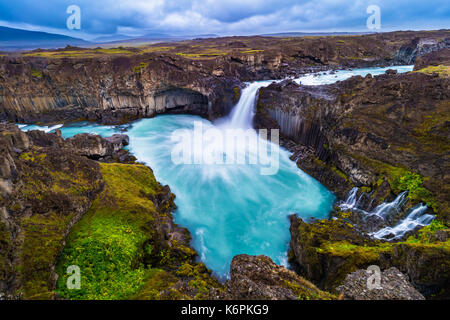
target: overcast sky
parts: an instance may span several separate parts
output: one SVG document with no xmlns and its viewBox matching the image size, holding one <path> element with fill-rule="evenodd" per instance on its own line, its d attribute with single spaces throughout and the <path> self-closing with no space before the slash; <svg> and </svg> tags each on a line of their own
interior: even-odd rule
<svg viewBox="0 0 450 320">
<path fill-rule="evenodd" d="M 366 27 L 366 21 L 369 15 L 365 12 L 369 5 L 378 5 L 381 9 L 381 31 L 404 30 L 418 30 L 450 28 L 450 0 L 279 0 L 0 0 L 0 25 L 26 29 L 60 33 L 89 39 L 101 35 L 114 34 L 141 35 L 147 33 L 164 33 L 176 35 L 194 35 L 207 34 L 230 35 L 247 35 L 293 31 L 304 32 L 327 31 L 369 31 Z M 66 10 L 69 5 L 78 5 L 81 10 L 81 31 L 71 31 L 66 28 L 66 20 L 69 15 Z"/>
</svg>

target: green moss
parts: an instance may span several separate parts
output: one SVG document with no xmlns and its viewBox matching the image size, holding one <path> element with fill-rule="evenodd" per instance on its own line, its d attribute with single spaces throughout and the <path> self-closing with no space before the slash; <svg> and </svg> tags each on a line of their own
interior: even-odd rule
<svg viewBox="0 0 450 320">
<path fill-rule="evenodd" d="M 3 252 L 0 256 L 0 281 L 6 281 L 6 277 L 10 272 L 8 263 L 7 258 L 7 254 L 9 246 L 11 242 L 11 235 L 6 224 L 0 221 L 0 252 Z"/>
<path fill-rule="evenodd" d="M 373 168 L 381 175 L 376 183 L 379 187 L 386 179 L 394 193 L 398 194 L 404 191 L 408 191 L 408 198 L 414 203 L 424 202 L 426 204 L 437 212 L 439 210 L 437 202 L 431 192 L 423 186 L 424 178 L 420 175 L 411 171 L 408 169 L 400 166 L 396 167 L 383 162 L 358 155 L 351 155 L 355 158 L 359 160 L 369 167 Z"/>
<path fill-rule="evenodd" d="M 450 66 L 443 65 L 440 65 L 436 66 L 429 66 L 414 72 L 418 72 L 428 74 L 438 74 L 439 76 L 448 77 L 450 76 Z"/>
<path fill-rule="evenodd" d="M 447 125 L 450 121 L 450 101 L 444 101 L 437 105 L 437 111 L 431 114 L 425 116 L 422 123 L 414 129 L 414 137 L 419 140 L 421 148 L 434 154 L 438 153 L 443 155 L 450 152 L 450 140 L 447 135 Z"/>
<path fill-rule="evenodd" d="M 218 51 L 218 50 L 214 48 L 210 48 L 204 50 L 200 52 L 180 52 L 176 53 L 176 55 L 188 58 L 214 58 L 219 56 L 223 56 L 228 54 L 228 52 L 222 51 Z"/>
<path fill-rule="evenodd" d="M 138 66 L 133 67 L 133 71 L 136 73 L 139 73 L 148 67 L 149 63 L 145 62 L 141 62 Z"/>
<path fill-rule="evenodd" d="M 52 289 L 53 283 L 52 275 L 50 270 L 62 248 L 62 242 L 72 215 L 64 216 L 53 213 L 48 215 L 42 215 L 36 214 L 31 217 L 24 218 L 21 223 L 24 234 L 24 239 L 21 258 L 22 263 L 18 270 L 21 278 L 24 284 L 23 289 L 23 296 L 27 299 L 50 299 L 53 295 Z"/>
<path fill-rule="evenodd" d="M 31 70 L 31 74 L 33 77 L 41 79 L 43 76 L 43 75 L 42 71 L 35 69 L 32 68 Z"/>
<path fill-rule="evenodd" d="M 23 56 L 32 56 L 50 58 L 90 58 L 97 57 L 100 55 L 132 55 L 136 52 L 119 47 L 120 48 L 107 48 L 91 49 L 69 50 L 53 50 L 55 51 L 50 50 L 39 52 L 34 52 L 24 53 Z"/>
<path fill-rule="evenodd" d="M 246 54 L 251 54 L 264 52 L 264 50 L 247 50 L 245 51 L 241 51 L 241 53 Z"/>
<path fill-rule="evenodd" d="M 350 180 L 348 176 L 343 172 L 334 166 L 332 166 L 331 169 L 338 175 L 347 182 L 351 181 Z"/>
<path fill-rule="evenodd" d="M 203 264 L 193 263 L 197 252 L 173 238 L 168 246 L 157 231 L 157 226 L 162 222 L 158 219 L 170 217 L 171 203 L 159 203 L 156 209 L 154 201 L 163 190 L 148 167 L 141 165 L 107 164 L 101 163 L 100 168 L 105 184 L 105 189 L 97 198 L 89 211 L 72 229 L 56 269 L 59 275 L 57 290 L 61 297 L 68 299 L 184 299 L 193 297 L 173 287 L 178 281 L 185 279 L 197 298 L 204 298 L 211 288 L 220 286 Z M 65 272 L 70 265 L 79 265 L 81 272 L 81 290 L 67 290 L 66 283 L 68 276 Z"/>
<path fill-rule="evenodd" d="M 31 215 L 25 215 L 18 222 L 23 236 L 23 240 L 17 250 L 20 256 L 20 264 L 15 265 L 17 276 L 23 285 L 19 292 L 26 299 L 47 299 L 53 297 L 53 280 L 51 271 L 62 248 L 65 236 L 76 209 L 72 206 L 75 202 L 78 208 L 88 203 L 88 195 L 93 193 L 99 188 L 98 181 L 95 181 L 96 166 L 90 166 L 85 162 L 81 163 L 79 158 L 64 157 L 64 166 L 56 154 L 49 156 L 37 148 L 33 148 L 30 152 L 21 154 L 19 159 L 16 163 L 19 169 L 22 183 L 17 191 L 21 199 L 30 210 Z M 19 203 L 11 202 L 9 208 L 18 212 L 22 207 Z"/>
<path fill-rule="evenodd" d="M 43 164 L 44 161 L 46 157 L 46 154 L 44 153 L 33 151 L 29 152 L 22 153 L 20 156 L 20 159 L 27 161 L 33 162 L 37 162 L 41 164 Z"/>
<path fill-rule="evenodd" d="M 438 231 L 445 230 L 449 229 L 448 228 L 445 224 L 440 221 L 436 219 L 435 218 L 430 225 L 424 227 L 420 230 L 416 236 L 412 236 L 408 238 L 406 242 L 412 244 L 422 243 L 423 244 L 429 244 L 434 242 L 436 241 L 432 241 L 433 237 L 433 235 Z"/>
<path fill-rule="evenodd" d="M 345 212 L 338 215 L 340 218 L 328 220 L 320 220 L 311 224 L 300 222 L 296 242 L 301 246 L 302 254 L 302 266 L 308 265 L 305 276 L 312 281 L 321 283 L 324 289 L 332 291 L 344 280 L 346 275 L 359 269 L 364 269 L 371 265 L 382 265 L 382 261 L 389 260 L 392 265 L 402 270 L 406 267 L 406 263 L 416 256 L 407 252 L 416 252 L 418 256 L 422 255 L 430 261 L 435 261 L 440 266 L 441 261 L 446 261 L 450 255 L 450 240 L 439 242 L 431 235 L 440 230 L 449 230 L 443 223 L 435 221 L 429 226 L 423 229 L 415 236 L 401 242 L 394 243 L 369 239 L 360 235 L 356 229 L 345 220 Z M 400 256 L 403 251 L 408 258 Z M 295 261 L 296 257 L 292 256 L 290 261 Z M 331 267 L 337 263 L 338 268 Z"/>
<path fill-rule="evenodd" d="M 143 262 L 144 250 L 144 244 L 152 234 L 148 227 L 152 225 L 156 214 L 155 206 L 150 199 L 156 192 L 159 187 L 150 169 L 142 165 L 101 164 L 101 171 L 106 184 L 105 191 L 95 200 L 91 209 L 72 230 L 69 236 L 57 269 L 59 275 L 58 292 L 62 297 L 72 299 L 124 299 L 135 294 L 145 281 L 146 273 Z M 66 288 L 67 276 L 64 271 L 71 265 L 78 265 L 81 270 L 81 290 L 70 290 Z"/>
<path fill-rule="evenodd" d="M 239 100 L 241 95 L 241 91 L 239 87 L 238 86 L 234 86 L 236 87 L 233 87 L 234 95 L 234 101 L 236 104 Z"/>
</svg>

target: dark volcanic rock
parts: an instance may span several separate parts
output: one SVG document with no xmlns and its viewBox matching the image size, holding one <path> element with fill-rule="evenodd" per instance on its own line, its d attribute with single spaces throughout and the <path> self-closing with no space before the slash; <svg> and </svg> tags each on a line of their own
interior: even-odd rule
<svg viewBox="0 0 450 320">
<path fill-rule="evenodd" d="M 220 298 L 244 300 L 260 299 L 269 300 L 328 299 L 334 298 L 333 296 L 316 288 L 315 286 L 284 267 L 276 265 L 269 257 L 263 256 L 238 255 L 233 258 L 230 268 L 230 279 L 226 284 L 226 294 L 220 294 L 214 298 Z"/>
<path fill-rule="evenodd" d="M 110 137 L 104 138 L 97 135 L 87 134 L 79 134 L 66 140 L 66 142 L 72 145 L 75 153 L 87 157 L 94 160 L 104 161 L 125 160 L 124 156 L 127 156 L 127 152 L 122 148 L 130 143 L 127 135 L 117 134 Z M 128 154 L 128 159 L 131 161 L 119 161 L 122 162 L 132 162 L 136 159 Z"/>
<path fill-rule="evenodd" d="M 413 39 L 410 43 L 403 46 L 399 49 L 394 58 L 394 61 L 399 64 L 414 64 L 417 58 L 424 55 L 446 48 L 450 48 L 450 38 L 448 37 L 441 41 L 431 38 L 417 38 Z"/>
<path fill-rule="evenodd" d="M 68 48 L 55 50 L 50 53 L 44 50 L 37 50 L 26 55 L 12 55 L 0 56 L 0 119 L 18 122 L 61 122 L 85 119 L 106 123 L 121 123 L 162 113 L 186 113 L 200 115 L 212 120 L 227 114 L 236 101 L 236 88 L 242 87 L 242 82 L 269 79 L 280 79 L 308 72 L 339 68 L 381 66 L 402 63 L 424 53 L 447 46 L 449 33 L 446 29 L 429 32 L 397 32 L 359 36 L 303 38 L 249 37 L 217 38 L 174 43 L 170 47 L 129 48 L 116 50 L 124 54 L 108 54 L 82 48 Z M 72 56 L 74 50 L 81 51 Z"/>
<path fill-rule="evenodd" d="M 89 210 L 90 214 L 94 214 L 95 203 L 109 207 L 99 213 L 110 212 L 113 218 L 115 210 L 121 210 L 119 216 L 131 211 L 129 219 L 148 219 L 149 224 L 145 226 L 145 244 L 153 249 L 143 253 L 139 252 L 136 257 L 137 264 L 150 263 L 170 270 L 162 272 L 170 279 L 167 286 L 180 281 L 188 284 L 192 277 L 191 272 L 183 273 L 179 276 L 174 272 L 182 263 L 185 268 L 195 268 L 195 276 L 208 281 L 208 285 L 220 286 L 204 266 L 195 263 L 196 252 L 189 246 L 190 236 L 187 230 L 174 224 L 171 213 L 175 209 L 174 197 L 169 187 L 157 183 L 150 169 L 140 164 L 102 163 L 92 160 L 94 158 L 117 162 L 122 156 L 130 163 L 134 163 L 134 158 L 121 148 L 128 143 L 128 137 L 124 135 L 116 135 L 106 139 L 92 135 L 80 135 L 64 140 L 59 131 L 55 133 L 45 133 L 41 131 L 22 132 L 16 125 L 0 123 L 0 299 L 56 299 L 55 290 L 57 278 L 55 267 L 62 251 L 66 245 L 67 237 L 73 226 L 81 220 Z M 113 187 L 119 188 L 124 183 L 134 180 L 144 185 L 146 192 L 133 190 L 135 198 L 129 199 L 122 203 L 119 195 L 108 193 Z M 191 299 L 199 293 L 199 289 L 188 285 L 184 297 L 192 293 Z M 170 256 L 170 265 L 163 258 L 163 253 Z M 151 296 L 155 297 L 155 289 L 151 286 Z M 147 293 L 143 291 L 142 296 L 146 297 Z M 145 208 L 141 203 L 149 204 Z M 137 187 L 131 182 L 133 188 Z"/>
<path fill-rule="evenodd" d="M 441 50 L 432 52 L 424 55 L 418 58 L 414 66 L 414 71 L 420 70 L 429 66 L 436 66 L 441 65 L 450 66 L 450 49 L 443 49 Z"/>
<path fill-rule="evenodd" d="M 394 75 L 383 75 L 372 78 L 355 77 L 332 85 L 310 87 L 284 83 L 274 84 L 260 90 L 255 121 L 259 128 L 280 128 L 280 133 L 296 144 L 287 146 L 295 153 L 294 158 L 302 169 L 332 190 L 341 198 L 345 198 L 352 187 L 364 187 L 372 192 L 372 207 L 386 200 L 390 201 L 408 186 L 400 181 L 416 174 L 423 183 L 423 189 L 415 194 L 410 194 L 409 206 L 422 202 L 428 203 L 443 221 L 450 221 L 449 203 L 450 187 L 450 164 L 448 157 L 450 142 L 448 127 L 450 116 L 450 79 L 446 77 L 434 77 L 420 72 Z"/>
<path fill-rule="evenodd" d="M 362 233 L 357 230 L 357 226 L 352 224 L 347 218 L 347 214 L 343 213 L 341 217 L 329 220 L 321 220 L 310 223 L 305 222 L 295 216 L 291 216 L 291 223 L 290 262 L 296 264 L 301 275 L 315 284 L 320 288 L 328 291 L 335 292 L 337 286 L 343 283 L 346 275 L 360 269 L 366 269 L 372 265 L 379 266 L 383 270 L 394 267 L 406 274 L 414 287 L 424 295 L 428 297 L 435 295 L 444 298 L 449 297 L 450 269 L 450 251 L 447 240 L 444 236 L 438 241 L 430 242 L 432 235 L 429 240 L 414 239 L 397 243 L 390 243 L 370 239 Z M 445 239 L 446 242 L 439 241 Z"/>
<path fill-rule="evenodd" d="M 44 139 L 38 134 L 26 134 L 13 125 L 0 124 L 0 145 L 2 149 L 0 157 L 1 168 L 0 191 L 0 291 L 11 297 L 18 292 L 21 297 L 34 298 L 50 298 L 50 296 L 39 296 L 39 292 L 55 286 L 55 277 L 54 268 L 57 257 L 64 245 L 64 240 L 70 229 L 83 215 L 89 208 L 96 195 L 103 187 L 102 179 L 98 164 L 71 151 L 70 145 L 66 150 L 58 145 L 62 139 L 55 133 Z M 51 138 L 55 138 L 55 143 L 50 143 Z M 33 137 L 41 137 L 36 142 Z M 43 147 L 44 142 L 47 146 Z"/>
<path fill-rule="evenodd" d="M 337 288 L 338 293 L 343 294 L 345 299 L 358 300 L 423 300 L 425 299 L 408 281 L 405 275 L 395 268 L 389 268 L 381 273 L 381 278 L 380 289 L 369 289 L 367 284 L 369 277 L 373 273 L 369 273 L 365 270 L 358 270 L 347 275 L 342 285 Z"/>
</svg>

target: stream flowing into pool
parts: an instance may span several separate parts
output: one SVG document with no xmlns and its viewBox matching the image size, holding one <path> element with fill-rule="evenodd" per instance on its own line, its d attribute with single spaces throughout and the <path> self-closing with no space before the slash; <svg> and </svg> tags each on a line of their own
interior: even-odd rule
<svg viewBox="0 0 450 320">
<path fill-rule="evenodd" d="M 202 139 L 203 144 L 202 148 L 213 147 L 225 156 L 229 154 L 218 141 L 210 142 L 197 133 L 214 132 L 216 137 L 230 128 L 254 131 L 252 127 L 255 98 L 260 87 L 269 85 L 272 81 L 262 81 L 249 84 L 242 92 L 240 100 L 229 116 L 213 123 L 197 116 L 181 115 L 161 115 L 151 119 L 143 119 L 124 126 L 104 126 L 85 122 L 65 125 L 59 128 L 65 138 L 81 133 L 93 133 L 108 136 L 117 133 L 125 132 L 130 138 L 129 150 L 140 160 L 152 168 L 156 177 L 161 183 L 169 185 L 176 198 L 177 210 L 174 215 L 176 223 L 191 231 L 193 247 L 199 252 L 201 260 L 221 279 L 228 278 L 230 261 L 236 254 L 265 255 L 270 256 L 275 263 L 286 265 L 288 245 L 290 239 L 288 215 L 295 214 L 304 219 L 328 217 L 336 197 L 317 181 L 303 172 L 289 158 L 291 153 L 275 144 L 267 141 L 254 134 L 254 142 L 271 150 L 264 156 L 277 160 L 276 171 L 271 174 L 261 174 L 264 164 L 247 162 L 238 164 L 216 163 L 180 163 L 173 160 L 173 153 L 180 145 L 180 137 L 189 137 L 194 145 Z M 357 69 L 334 73 L 324 72 L 317 75 L 306 75 L 294 81 L 309 85 L 330 83 L 347 78 L 356 74 L 364 75 L 368 73 L 373 75 L 385 73 L 386 68 Z M 238 148 L 237 153 L 248 160 L 254 151 L 247 148 Z M 57 128 L 20 125 L 23 130 L 43 129 L 51 132 Z M 413 66 L 392 67 L 401 72 L 411 71 Z"/>
</svg>

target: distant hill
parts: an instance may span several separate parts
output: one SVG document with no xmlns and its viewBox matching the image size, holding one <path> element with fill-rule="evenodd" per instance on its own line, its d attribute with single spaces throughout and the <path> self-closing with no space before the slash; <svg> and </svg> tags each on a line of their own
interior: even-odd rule
<svg viewBox="0 0 450 320">
<path fill-rule="evenodd" d="M 122 35 L 114 35 L 102 37 L 97 38 L 92 40 L 103 45 L 130 45 L 146 43 L 168 42 L 175 41 L 179 41 L 196 39 L 213 38 L 220 37 L 215 34 L 189 35 L 178 36 L 160 33 L 150 33 L 137 37 L 130 37 Z"/>
<path fill-rule="evenodd" d="M 121 34 L 116 34 L 114 35 L 110 35 L 98 37 L 92 40 L 92 42 L 99 43 L 103 43 L 116 41 L 120 41 L 129 40 L 134 38 L 136 37 L 133 37 Z"/>
<path fill-rule="evenodd" d="M 260 36 L 264 36 L 283 37 L 294 37 L 315 36 L 336 36 L 355 35 L 364 35 L 374 33 L 372 32 L 310 32 L 312 33 L 304 32 L 285 32 L 283 33 L 264 34 Z"/>
<path fill-rule="evenodd" d="M 47 33 L 45 32 L 31 31 L 6 27 L 0 26 L 0 50 L 6 51 L 19 50 L 27 50 L 39 48 L 45 49 L 54 48 L 60 48 L 68 45 L 75 46 L 86 46 L 92 44 L 84 40 L 63 35 Z"/>
</svg>

